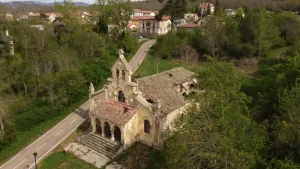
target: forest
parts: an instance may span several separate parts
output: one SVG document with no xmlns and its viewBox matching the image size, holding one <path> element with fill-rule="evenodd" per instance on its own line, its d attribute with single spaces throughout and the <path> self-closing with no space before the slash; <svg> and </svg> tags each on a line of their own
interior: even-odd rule
<svg viewBox="0 0 300 169">
<path fill-rule="evenodd" d="M 4 38 L 0 39 L 0 145 L 1 163 L 9 154 L 13 155 L 11 145 L 22 144 L 27 144 L 28 140 L 22 140 L 24 132 L 28 132 L 26 137 L 30 137 L 30 131 L 58 116 L 71 107 L 87 99 L 88 93 L 88 87 L 91 81 L 99 89 L 106 81 L 111 74 L 110 67 L 118 56 L 118 49 L 123 48 L 127 55 L 135 52 L 139 45 L 137 40 L 130 32 L 122 31 L 124 25 L 115 26 L 109 37 L 106 30 L 102 25 L 82 24 L 76 14 L 78 9 L 73 3 L 68 1 L 63 5 L 57 5 L 56 8 L 63 14 L 64 18 L 59 18 L 59 22 L 48 24 L 43 18 L 27 21 L 1 21 L 1 33 L 0 37 L 4 37 L 5 31 L 9 29 L 9 34 L 14 40 L 15 55 L 11 55 L 8 45 Z M 106 11 L 98 14 L 103 18 L 102 23 L 108 20 L 108 16 L 118 22 L 126 23 L 129 19 L 129 14 L 122 17 L 117 15 L 119 9 L 113 8 L 119 5 L 123 8 L 130 8 L 129 3 L 120 3 L 113 1 L 109 4 L 104 6 L 99 3 L 94 10 Z M 29 25 L 43 23 L 43 19 L 45 28 L 42 31 Z"/>
<path fill-rule="evenodd" d="M 204 28 L 197 28 L 192 31 L 179 31 L 158 37 L 157 42 L 154 47 L 152 55 L 166 59 L 177 59 L 192 63 L 199 58 L 203 68 L 196 74 L 200 92 L 191 98 L 194 104 L 186 114 L 179 117 L 173 125 L 176 130 L 165 132 L 171 136 L 161 147 L 167 168 L 189 169 L 194 168 L 223 169 L 223 168 L 288 169 L 300 168 L 299 124 L 300 120 L 300 86 L 299 82 L 300 74 L 300 19 L 297 14 L 290 12 L 268 12 L 263 4 L 257 9 L 244 9 L 239 6 L 236 17 L 229 17 L 217 8 L 216 14 L 207 24 Z M 258 69 L 250 74 L 238 71 L 236 62 L 248 59 L 256 60 Z M 167 13 L 177 13 L 169 6 L 161 10 Z"/>
<path fill-rule="evenodd" d="M 201 91 L 190 98 L 194 104 L 185 115 L 180 116 L 173 124 L 177 130 L 165 132 L 171 135 L 160 148 L 164 161 L 160 168 L 184 169 L 203 168 L 212 169 L 235 168 L 264 169 L 295 169 L 300 168 L 300 134 L 299 130 L 300 116 L 300 86 L 299 82 L 300 72 L 300 17 L 294 13 L 280 10 L 268 11 L 268 6 L 260 5 L 256 8 L 244 8 L 239 6 L 236 17 L 227 17 L 223 12 L 221 2 L 215 16 L 211 19 L 205 28 L 196 29 L 192 32 L 185 31 L 171 32 L 166 35 L 158 37 L 151 54 L 164 59 L 195 60 L 199 60 L 206 65 L 195 74 Z M 43 31 L 30 27 L 30 23 L 40 23 L 40 20 L 27 22 L 1 21 L 1 37 L 7 28 L 14 40 L 15 54 L 9 56 L 9 49 L 1 38 L 0 46 L 0 163 L 7 159 L 16 152 L 9 152 L 14 144 L 20 141 L 22 134 L 54 119 L 87 97 L 89 83 L 92 82 L 99 89 L 110 75 L 110 67 L 117 57 L 117 49 L 124 48 L 126 56 L 135 52 L 138 46 L 136 38 L 129 32 L 123 31 L 124 24 L 128 23 L 129 15 L 119 15 L 120 10 L 130 11 L 132 7 L 130 3 L 120 3 L 116 0 L 104 5 L 105 1 L 101 1 L 92 7 L 99 12 L 99 21 L 97 25 L 82 25 L 76 16 L 76 7 L 70 1 L 56 7 L 62 12 L 65 17 L 60 19 L 59 24 L 48 24 Z M 235 63 L 246 58 L 255 59 L 258 63 L 258 71 L 250 75 L 241 74 L 237 69 Z M 179 9 L 168 6 L 160 11 L 164 14 L 182 14 L 186 11 L 187 5 Z M 105 25 L 112 21 L 115 26 L 109 36 Z"/>
</svg>

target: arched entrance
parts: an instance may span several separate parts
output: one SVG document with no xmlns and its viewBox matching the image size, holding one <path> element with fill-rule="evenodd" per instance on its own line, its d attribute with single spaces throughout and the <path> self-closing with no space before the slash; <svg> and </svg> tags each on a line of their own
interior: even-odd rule
<svg viewBox="0 0 300 169">
<path fill-rule="evenodd" d="M 124 102 L 125 104 L 125 98 L 124 94 L 121 90 L 119 91 L 118 92 L 118 101 L 120 102 Z"/>
<path fill-rule="evenodd" d="M 105 122 L 104 125 L 104 133 L 105 137 L 110 138 L 111 138 L 111 128 L 108 122 Z"/>
<path fill-rule="evenodd" d="M 121 131 L 119 127 L 115 126 L 114 131 L 114 136 L 115 140 L 121 143 Z"/>
<path fill-rule="evenodd" d="M 96 119 L 96 133 L 101 135 L 102 134 L 102 130 L 101 123 L 99 119 Z"/>
</svg>

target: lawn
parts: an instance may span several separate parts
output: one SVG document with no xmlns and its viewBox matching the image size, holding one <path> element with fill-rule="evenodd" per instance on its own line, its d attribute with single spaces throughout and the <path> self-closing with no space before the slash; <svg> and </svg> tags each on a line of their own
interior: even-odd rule
<svg viewBox="0 0 300 169">
<path fill-rule="evenodd" d="M 259 70 L 258 69 L 258 74 L 264 76 L 268 74 L 273 65 L 274 65 L 281 62 L 279 61 L 285 57 L 285 53 L 291 48 L 289 47 L 280 47 L 282 48 L 278 48 L 271 50 L 270 49 L 270 53 L 269 51 L 266 56 L 261 58 L 258 64 Z"/>
<path fill-rule="evenodd" d="M 158 73 L 168 70 L 178 67 L 183 67 L 192 71 L 195 72 L 199 71 L 201 69 L 205 68 L 206 63 L 198 64 L 200 63 L 194 64 L 196 63 L 188 63 L 188 64 L 181 60 L 175 59 L 163 59 L 159 57 L 156 57 L 150 54 L 152 52 L 149 52 L 140 66 L 134 74 L 133 76 L 137 78 L 139 77 L 143 77 Z"/>
<path fill-rule="evenodd" d="M 59 151 L 61 152 L 56 152 L 50 155 L 44 160 L 42 162 L 39 166 L 38 168 L 41 169 L 98 169 L 93 165 L 88 163 L 80 159 L 71 153 L 64 154 L 66 153 Z"/>
</svg>

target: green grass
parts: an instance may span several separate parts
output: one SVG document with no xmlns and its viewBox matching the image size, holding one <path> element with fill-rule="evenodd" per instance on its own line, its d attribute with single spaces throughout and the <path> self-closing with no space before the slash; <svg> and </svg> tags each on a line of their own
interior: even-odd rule
<svg viewBox="0 0 300 169">
<path fill-rule="evenodd" d="M 282 47 L 274 49 L 269 51 L 266 56 L 261 58 L 258 64 L 259 68 L 258 73 L 259 75 L 264 76 L 268 75 L 269 72 L 273 65 L 277 64 L 281 62 L 281 59 L 283 59 L 285 54 L 290 48 L 290 47 L 286 46 L 288 47 Z"/>
<path fill-rule="evenodd" d="M 145 58 L 143 62 L 134 74 L 134 77 L 143 77 L 151 75 L 165 71 L 178 67 L 184 67 L 194 72 L 198 72 L 201 69 L 205 68 L 206 63 L 200 64 L 188 64 L 181 60 L 171 59 L 163 59 L 159 57 L 154 56 L 150 54 L 152 52 L 149 52 Z"/>
<path fill-rule="evenodd" d="M 87 96 L 83 96 L 85 97 L 79 102 L 73 105 L 67 109 L 58 116 L 53 118 L 34 127 L 27 131 L 21 132 L 17 134 L 17 140 L 2 150 L 1 149 L 0 156 L 0 164 L 2 164 L 17 153 L 18 152 L 30 144 L 41 136 L 63 119 L 76 109 L 87 100 Z"/>
<path fill-rule="evenodd" d="M 93 165 L 88 163 L 80 159 L 71 153 L 67 153 L 66 155 L 62 152 L 56 152 L 47 157 L 39 166 L 39 169 L 98 169 Z"/>
</svg>

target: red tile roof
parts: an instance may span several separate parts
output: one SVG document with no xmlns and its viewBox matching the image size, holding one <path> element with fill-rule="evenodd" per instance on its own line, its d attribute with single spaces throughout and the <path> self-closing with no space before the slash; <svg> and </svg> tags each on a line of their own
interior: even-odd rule
<svg viewBox="0 0 300 169">
<path fill-rule="evenodd" d="M 176 27 L 183 28 L 192 28 L 199 27 L 201 26 L 193 23 L 189 23 L 182 25 Z"/>
<path fill-rule="evenodd" d="M 141 12 L 141 10 L 139 9 L 133 9 L 133 12 Z"/>
<path fill-rule="evenodd" d="M 209 4 L 210 4 L 210 7 L 214 7 L 214 5 L 212 3 L 204 3 L 200 4 L 200 7 L 208 7 Z"/>
<path fill-rule="evenodd" d="M 133 16 L 135 17 L 131 18 L 132 21 L 143 20 L 155 20 L 155 16 Z M 171 18 L 168 16 L 164 16 L 163 15 L 162 20 L 168 20 Z"/>
<path fill-rule="evenodd" d="M 144 13 L 148 14 L 154 12 L 152 11 L 142 11 L 143 14 L 146 14 Z"/>
<path fill-rule="evenodd" d="M 117 125 L 122 126 L 126 124 L 137 112 L 137 109 L 131 106 L 124 103 L 114 101 L 110 100 L 105 100 L 98 103 L 96 103 L 96 107 L 93 111 L 89 112 L 99 118 L 107 120 Z"/>
</svg>

